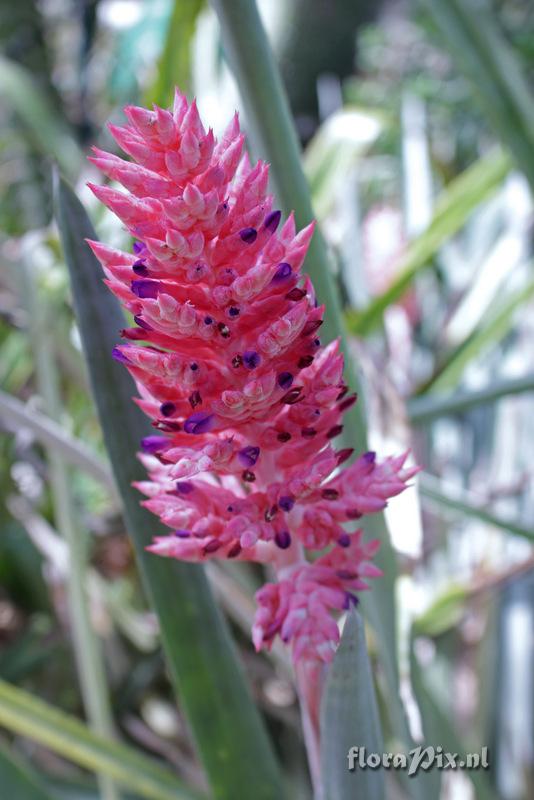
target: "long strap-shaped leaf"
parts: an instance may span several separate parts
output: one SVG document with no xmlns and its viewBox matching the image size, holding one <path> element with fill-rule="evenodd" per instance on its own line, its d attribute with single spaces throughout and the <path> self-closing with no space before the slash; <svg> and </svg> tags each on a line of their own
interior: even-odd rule
<svg viewBox="0 0 534 800">
<path fill-rule="evenodd" d="M 530 90 L 515 54 L 500 29 L 488 0 L 421 0 L 422 4 L 428 8 L 443 37 L 444 43 L 454 58 L 455 62 L 471 82 L 473 89 L 473 94 L 504 144 L 509 147 L 518 164 L 534 189 L 534 96 Z"/>
<path fill-rule="evenodd" d="M 351 611 L 346 619 L 341 643 L 329 672 L 322 705 L 322 767 L 324 800 L 352 800 L 357 797 L 366 800 L 382 800 L 384 796 L 384 770 L 360 766 L 371 753 L 383 754 L 383 744 L 371 669 L 367 653 L 363 622 L 357 611 Z"/>
<path fill-rule="evenodd" d="M 261 800 L 280 800 L 284 795 L 276 762 L 259 714 L 253 703 L 224 618 L 215 604 L 202 567 L 168 560 L 147 553 L 145 549 L 153 535 L 163 534 L 163 525 L 140 505 L 140 495 L 130 484 L 147 476 L 135 456 L 141 437 L 154 431 L 133 401 L 134 386 L 127 372 L 111 358 L 111 351 L 124 324 L 123 316 L 115 299 L 102 282 L 101 268 L 84 240 L 97 237 L 82 206 L 66 182 L 58 180 L 55 188 L 58 221 L 65 255 L 70 273 L 74 303 L 96 403 L 117 486 L 122 497 L 127 528 L 132 539 L 143 580 L 149 599 L 158 616 L 168 667 L 185 709 L 215 796 L 230 800 L 236 800 L 245 785 L 250 795 Z"/>
<path fill-rule="evenodd" d="M 76 764 L 113 778 L 125 787 L 135 790 L 136 794 L 150 800 L 201 800 L 201 795 L 190 790 L 174 775 L 137 750 L 95 734 L 76 718 L 62 712 L 30 694 L 0 679 L 0 724 L 13 732 L 27 737 L 38 742 Z M 7 795 L 2 792 L 1 797 L 10 797 L 19 800 L 19 795 Z"/>
<path fill-rule="evenodd" d="M 254 140 L 261 149 L 261 155 L 270 161 L 278 199 L 286 212 L 294 209 L 298 226 L 306 225 L 314 217 L 308 186 L 303 172 L 298 143 L 286 95 L 254 0 L 211 0 L 220 21 L 224 43 L 245 104 Z M 374 515 L 365 520 L 363 527 L 372 538 L 380 538 L 382 542 L 376 561 L 385 574 L 362 601 L 365 614 L 374 629 L 380 651 L 381 662 L 388 685 L 389 712 L 397 738 L 408 744 L 410 736 L 404 711 L 398 692 L 398 680 L 394 586 L 397 572 L 395 556 L 382 515 Z M 340 337 L 345 354 L 349 355 L 339 298 L 323 238 L 318 230 L 314 235 L 304 266 L 312 278 L 319 300 L 326 305 L 325 323 L 321 330 L 325 340 Z M 346 443 L 362 451 L 366 446 L 366 417 L 359 376 L 348 356 L 345 373 L 349 385 L 360 394 L 360 400 L 345 417 Z M 412 784 L 413 796 L 420 797 L 418 785 Z"/>
</svg>

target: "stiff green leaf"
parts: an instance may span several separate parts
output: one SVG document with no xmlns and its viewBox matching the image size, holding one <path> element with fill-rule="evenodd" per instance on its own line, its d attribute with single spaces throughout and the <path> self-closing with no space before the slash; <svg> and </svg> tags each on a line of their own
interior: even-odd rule
<svg viewBox="0 0 534 800">
<path fill-rule="evenodd" d="M 524 287 L 512 293 L 493 310 L 493 314 L 474 330 L 468 337 L 449 353 L 445 356 L 433 377 L 418 390 L 418 395 L 431 390 L 439 392 L 449 390 L 457 386 L 467 365 L 480 354 L 493 345 L 502 340 L 511 328 L 516 312 L 520 307 L 534 296 L 534 280 L 530 280 Z"/>
<path fill-rule="evenodd" d="M 353 800 L 358 797 L 367 800 L 384 800 L 384 769 L 360 768 L 357 757 L 354 770 L 349 770 L 350 763 L 348 757 L 351 748 L 356 747 L 368 755 L 372 753 L 383 754 L 383 744 L 371 669 L 367 653 L 363 622 L 357 611 L 351 611 L 347 616 L 340 645 L 329 671 L 323 698 L 321 713 L 321 768 L 325 800 Z"/>
<path fill-rule="evenodd" d="M 82 155 L 74 139 L 69 133 L 67 128 L 59 121 L 56 110 L 51 107 L 43 93 L 38 90 L 30 73 L 21 65 L 0 56 L 0 96 L 4 98 L 23 121 L 33 141 L 43 154 L 55 159 L 65 173 L 72 178 L 76 177 L 82 162 Z"/>
<path fill-rule="evenodd" d="M 200 795 L 190 790 L 169 771 L 161 767 L 138 751 L 93 733 L 79 720 L 62 712 L 24 691 L 0 680 L 0 725 L 15 733 L 36 741 L 74 763 L 112 778 L 125 787 L 132 789 L 141 797 L 151 800 L 200 800 Z M 6 797 L 20 798 L 18 794 L 5 794 Z M 45 796 L 36 795 L 35 800 Z M 0 778 L 0 786 L 5 787 Z"/>
<path fill-rule="evenodd" d="M 492 8 L 487 0 L 422 0 L 423 4 L 430 12 L 457 66 L 463 71 L 472 84 L 474 96 L 504 144 L 509 147 L 518 164 L 534 189 L 534 96 L 530 90 L 516 57 L 500 28 Z"/>
<path fill-rule="evenodd" d="M 516 520 L 503 517 L 493 513 L 487 509 L 487 504 L 481 501 L 477 501 L 465 492 L 459 492 L 445 486 L 433 476 L 421 472 L 418 478 L 418 485 L 422 498 L 427 499 L 451 512 L 470 516 L 513 535 L 534 541 L 534 529 L 520 524 Z"/>
<path fill-rule="evenodd" d="M 76 314 L 90 374 L 93 392 L 116 482 L 123 501 L 126 524 L 133 543 L 147 595 L 159 619 L 162 641 L 169 670 L 185 709 L 215 796 L 231 800 L 237 798 L 244 785 L 257 800 L 280 800 L 284 795 L 277 764 L 258 711 L 254 705 L 225 620 L 214 600 L 203 569 L 200 565 L 185 564 L 147 553 L 146 548 L 153 536 L 168 534 L 168 530 L 150 513 L 140 505 L 140 496 L 131 483 L 147 478 L 135 455 L 142 437 L 153 433 L 152 427 L 133 401 L 134 385 L 126 370 L 111 358 L 111 351 L 125 322 L 116 300 L 102 282 L 100 266 L 84 240 L 97 238 L 81 204 L 67 184 L 58 180 L 56 187 L 57 214 L 66 260 L 69 268 Z"/>
<path fill-rule="evenodd" d="M 190 86 L 190 57 L 191 43 L 195 32 L 197 19 L 204 5 L 204 0 L 175 0 L 168 26 L 167 34 L 162 54 L 158 62 L 155 82 L 147 94 L 147 102 L 167 107 L 173 96 L 175 85 L 185 92 Z"/>
<path fill-rule="evenodd" d="M 223 43 L 245 105 L 255 153 L 270 162 L 277 201 L 286 212 L 294 210 L 297 226 L 302 227 L 314 218 L 309 187 L 303 171 L 299 144 L 283 85 L 254 0 L 211 0 L 221 26 Z M 374 630 L 388 687 L 388 704 L 396 734 L 401 741 L 409 741 L 409 732 L 398 688 L 395 596 L 396 561 L 383 516 L 375 515 L 363 524 L 366 534 L 379 537 L 382 543 L 376 562 L 386 573 L 361 604 Z M 363 387 L 350 355 L 340 302 L 324 240 L 317 229 L 306 257 L 305 268 L 312 280 L 318 296 L 327 307 L 320 337 L 325 342 L 339 337 L 345 356 L 345 377 L 349 386 L 359 394 L 360 400 L 346 415 L 343 444 L 361 451 L 366 448 L 367 428 Z M 421 800 L 423 796 L 414 784 L 412 792 Z M 504 175 L 507 170 L 501 163 L 500 170 Z"/>
<path fill-rule="evenodd" d="M 349 311 L 346 316 L 348 328 L 354 335 L 365 336 L 379 324 L 387 307 L 399 299 L 422 269 L 426 267 L 442 245 L 460 230 L 476 207 L 491 196 L 501 184 L 511 167 L 511 160 L 507 154 L 497 151 L 487 155 L 480 159 L 451 182 L 438 199 L 433 218 L 425 231 L 410 243 L 398 267 L 398 274 L 394 281 L 384 293 L 376 298 L 362 311 Z"/>
<path fill-rule="evenodd" d="M 528 392 L 534 392 L 534 374 L 529 374 L 521 378 L 497 380 L 489 386 L 479 390 L 424 395 L 413 398 L 408 402 L 408 415 L 412 424 L 421 424 L 448 415 L 463 413 L 490 403 L 507 396 Z"/>
<path fill-rule="evenodd" d="M 464 613 L 468 592 L 465 586 L 458 585 L 452 585 L 432 603 L 430 607 L 413 622 L 414 634 L 432 637 L 438 636 L 458 624 Z"/>
<path fill-rule="evenodd" d="M 3 797 L 15 800 L 53 800 L 52 795 L 47 792 L 40 784 L 38 778 L 18 759 L 9 754 L 5 748 L 0 746 L 0 785 Z"/>
</svg>

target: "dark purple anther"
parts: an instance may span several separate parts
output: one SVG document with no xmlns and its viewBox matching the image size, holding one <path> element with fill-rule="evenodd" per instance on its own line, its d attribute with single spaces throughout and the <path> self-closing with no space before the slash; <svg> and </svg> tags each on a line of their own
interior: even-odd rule
<svg viewBox="0 0 534 800">
<path fill-rule="evenodd" d="M 298 362 L 298 366 L 301 370 L 302 369 L 306 368 L 312 364 L 314 360 L 314 356 L 312 355 L 307 355 L 301 357 Z"/>
<path fill-rule="evenodd" d="M 202 404 L 202 399 L 199 391 L 195 390 L 189 397 L 188 399 L 190 404 L 192 408 L 196 408 L 198 405 Z"/>
<path fill-rule="evenodd" d="M 276 210 L 269 213 L 266 217 L 264 221 L 264 227 L 272 233 L 274 233 L 278 227 L 281 219 L 281 210 Z"/>
<path fill-rule="evenodd" d="M 372 451 L 371 451 L 364 453 L 362 457 L 365 462 L 369 464 L 375 463 L 376 459 L 376 452 Z"/>
<path fill-rule="evenodd" d="M 241 355 L 238 354 L 232 358 L 232 365 L 234 368 L 238 368 L 242 366 L 243 362 Z"/>
<path fill-rule="evenodd" d="M 301 430 L 301 436 L 304 438 L 312 438 L 317 435 L 317 430 L 311 427 L 306 427 Z"/>
<path fill-rule="evenodd" d="M 197 371 L 199 368 L 198 364 L 196 362 L 192 362 L 190 365 L 190 369 L 193 371 Z"/>
<path fill-rule="evenodd" d="M 292 374 L 289 372 L 281 372 L 277 377 L 277 382 L 280 387 L 284 390 L 288 390 L 292 385 L 294 379 Z"/>
<path fill-rule="evenodd" d="M 176 481 L 176 489 L 182 494 L 188 494 L 190 493 L 195 489 L 192 483 L 188 481 Z"/>
<path fill-rule="evenodd" d="M 248 482 L 255 482 L 256 478 L 255 474 L 250 470 L 246 469 L 248 470 L 244 470 L 241 476 L 243 481 Z"/>
<path fill-rule="evenodd" d="M 217 326 L 220 333 L 223 338 L 228 338 L 230 335 L 230 330 L 227 325 L 221 322 Z"/>
<path fill-rule="evenodd" d="M 345 533 L 344 533 L 339 536 L 339 537 L 337 541 L 338 545 L 345 548 L 349 547 L 351 542 L 351 538 L 349 534 Z"/>
<path fill-rule="evenodd" d="M 259 365 L 260 361 L 260 355 L 256 351 L 252 350 L 248 350 L 244 352 L 242 357 L 244 366 L 250 370 L 255 369 Z"/>
<path fill-rule="evenodd" d="M 303 399 L 302 394 L 302 387 L 293 387 L 281 398 L 280 402 L 283 404 L 292 405 L 298 402 Z"/>
<path fill-rule="evenodd" d="M 298 301 L 304 298 L 307 294 L 305 290 L 296 287 L 291 290 L 285 295 L 285 299 L 293 301 Z"/>
<path fill-rule="evenodd" d="M 131 363 L 124 353 L 116 347 L 115 346 L 112 350 L 112 357 L 117 361 L 121 363 L 127 364 Z"/>
<path fill-rule="evenodd" d="M 329 430 L 326 435 L 327 438 L 330 439 L 337 437 L 343 430 L 343 425 L 339 424 L 338 424 L 329 429 Z"/>
<path fill-rule="evenodd" d="M 291 544 L 291 537 L 289 531 L 282 531 L 275 534 L 275 541 L 277 545 L 280 549 L 287 549 Z"/>
<path fill-rule="evenodd" d="M 339 405 L 338 408 L 341 411 L 346 411 L 355 404 L 358 398 L 356 393 L 344 399 Z"/>
<path fill-rule="evenodd" d="M 318 319 L 316 320 L 311 320 L 306 323 L 302 331 L 301 336 L 305 337 L 313 333 L 323 324 L 323 320 Z"/>
<path fill-rule="evenodd" d="M 137 275 L 146 277 L 150 273 L 144 261 L 142 260 L 138 260 L 133 264 L 132 269 Z"/>
<path fill-rule="evenodd" d="M 337 463 L 339 465 L 347 461 L 352 455 L 354 451 L 354 448 L 346 448 L 341 450 L 336 453 Z"/>
<path fill-rule="evenodd" d="M 247 446 L 238 451 L 237 456 L 241 464 L 245 467 L 253 467 L 256 463 L 258 459 L 260 452 L 260 448 L 257 446 Z"/>
<path fill-rule="evenodd" d="M 213 415 L 206 412 L 200 411 L 192 414 L 184 423 L 184 432 L 192 434 L 202 434 L 208 432 L 213 427 L 214 421 Z"/>
<path fill-rule="evenodd" d="M 146 246 L 144 243 L 140 242 L 134 242 L 133 245 L 133 250 L 136 255 L 140 255 L 142 253 L 146 250 Z"/>
<path fill-rule="evenodd" d="M 159 436 L 146 436 L 141 441 L 141 447 L 144 452 L 152 454 L 159 452 L 167 447 L 169 443 L 167 439 L 163 437 Z"/>
<path fill-rule="evenodd" d="M 209 325 L 213 324 L 214 321 L 212 317 L 208 315 L 204 319 L 204 324 Z"/>
<path fill-rule="evenodd" d="M 189 538 L 191 534 L 190 531 L 183 529 L 178 529 L 174 531 L 174 535 L 179 538 Z"/>
<path fill-rule="evenodd" d="M 282 432 L 278 433 L 277 438 L 278 441 L 282 443 L 286 443 L 288 441 L 292 438 L 290 433 L 282 431 Z"/>
<path fill-rule="evenodd" d="M 279 498 L 278 503 L 279 507 L 283 510 L 287 512 L 291 511 L 295 503 L 295 499 L 290 496 L 283 496 Z"/>
<path fill-rule="evenodd" d="M 321 495 L 323 499 L 328 500 L 334 500 L 338 499 L 339 495 L 339 493 L 336 489 L 330 488 L 326 488 L 322 490 Z"/>
<path fill-rule="evenodd" d="M 347 580 L 347 581 L 356 579 L 358 577 L 357 573 L 348 570 L 342 569 L 338 569 L 340 570 L 336 570 L 336 576 L 342 580 Z"/>
<path fill-rule="evenodd" d="M 215 538 L 213 538 L 204 546 L 203 551 L 205 554 L 212 553 L 216 551 L 221 547 L 222 543 L 221 541 Z"/>
<path fill-rule="evenodd" d="M 163 416 L 167 417 L 172 415 L 176 410 L 176 405 L 172 402 L 168 401 L 160 404 L 160 411 Z"/>
<path fill-rule="evenodd" d="M 228 312 L 230 317 L 234 318 L 238 316 L 239 316 L 240 312 L 239 308 L 233 306 L 229 308 Z"/>
<path fill-rule="evenodd" d="M 134 316 L 134 321 L 137 325 L 145 330 L 150 331 L 154 330 L 153 329 L 141 316 L 137 315 Z"/>
<path fill-rule="evenodd" d="M 158 281 L 148 280 L 135 280 L 131 282 L 131 290 L 136 296 L 142 299 L 150 298 L 151 299 L 156 299 L 162 285 Z"/>
<path fill-rule="evenodd" d="M 257 236 L 257 232 L 255 228 L 252 227 L 248 227 L 243 229 L 238 233 L 243 242 L 248 244 L 252 244 L 256 240 Z"/>
<path fill-rule="evenodd" d="M 238 556 L 241 552 L 242 548 L 240 542 L 236 541 L 227 553 L 227 558 L 234 558 Z"/>
<path fill-rule="evenodd" d="M 281 262 L 278 266 L 276 271 L 271 281 L 272 284 L 277 284 L 282 282 L 286 280 L 291 276 L 292 272 L 292 268 L 289 263 L 285 262 Z"/>
</svg>

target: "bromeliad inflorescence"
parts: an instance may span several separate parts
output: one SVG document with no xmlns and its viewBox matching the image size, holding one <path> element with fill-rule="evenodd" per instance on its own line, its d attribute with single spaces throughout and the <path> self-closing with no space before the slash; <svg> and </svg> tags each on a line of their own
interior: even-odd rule
<svg viewBox="0 0 534 800">
<path fill-rule="evenodd" d="M 270 647 L 276 634 L 291 645 L 295 662 L 329 662 L 340 636 L 332 612 L 348 608 L 368 579 L 381 573 L 371 562 L 379 541 L 363 542 L 361 532 L 346 524 L 385 507 L 388 498 L 401 492 L 417 468 L 405 468 L 406 454 L 380 462 L 368 451 L 347 466 L 352 450 L 335 448 L 345 411 L 357 400 L 342 380 L 343 360 L 337 341 L 323 346 L 318 337 L 324 310 L 317 302 L 311 282 L 301 272 L 314 224 L 297 233 L 292 215 L 283 223 L 267 192 L 268 166 L 260 161 L 253 167 L 242 152 L 244 139 L 236 115 L 219 142 L 203 128 L 196 106 L 177 91 L 173 110 L 126 107 L 127 127 L 109 126 L 118 144 L 134 161 L 130 162 L 96 149 L 92 162 L 129 193 L 91 184 L 92 192 L 120 218 L 135 239 L 132 255 L 95 242 L 89 243 L 105 270 L 108 285 L 132 315 L 135 325 L 121 332 L 127 343 L 115 347 L 114 355 L 132 373 L 141 394 L 137 401 L 158 432 L 142 441 L 142 458 L 151 478 L 137 486 L 148 498 L 145 503 L 172 531 L 148 548 L 157 554 L 197 563 L 214 558 L 254 561 L 272 565 L 278 582 L 266 584 L 257 594 L 258 609 L 253 629 L 255 648 Z M 319 557 L 309 562 L 307 552 Z"/>
</svg>

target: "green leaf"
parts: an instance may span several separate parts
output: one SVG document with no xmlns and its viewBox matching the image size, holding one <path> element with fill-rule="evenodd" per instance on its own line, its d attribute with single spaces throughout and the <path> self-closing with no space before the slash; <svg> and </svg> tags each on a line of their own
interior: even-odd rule
<svg viewBox="0 0 534 800">
<path fill-rule="evenodd" d="M 468 595 L 468 590 L 463 585 L 450 585 L 445 592 L 438 597 L 426 611 L 414 620 L 413 627 L 414 634 L 432 637 L 438 636 L 451 628 L 456 626 L 463 616 Z"/>
<path fill-rule="evenodd" d="M 284 795 L 277 764 L 258 711 L 254 705 L 225 620 L 215 603 L 203 569 L 200 565 L 187 564 L 149 554 L 145 549 L 154 535 L 167 535 L 169 530 L 140 504 L 140 496 L 131 483 L 147 478 L 136 456 L 140 438 L 154 433 L 146 418 L 132 400 L 135 390 L 127 371 L 110 357 L 124 322 L 118 303 L 101 280 L 101 268 L 84 239 L 95 239 L 96 235 L 83 207 L 68 185 L 60 179 L 55 188 L 57 214 L 65 256 L 69 268 L 76 314 L 90 373 L 92 388 L 117 486 L 122 497 L 127 527 L 133 542 L 139 567 L 148 597 L 159 618 L 162 641 L 170 673 L 185 708 L 200 754 L 216 797 L 234 800 L 245 785 L 258 800 L 280 800 Z"/>
<path fill-rule="evenodd" d="M 46 155 L 54 158 L 68 176 L 74 178 L 78 173 L 83 160 L 81 152 L 67 128 L 58 119 L 57 111 L 50 106 L 45 95 L 37 89 L 32 76 L 24 67 L 0 55 L 0 94 L 10 105 L 24 123 L 36 146 Z"/>
<path fill-rule="evenodd" d="M 492 314 L 485 322 L 480 325 L 461 343 L 445 356 L 432 378 L 428 381 L 418 390 L 417 394 L 422 394 L 430 390 L 437 391 L 445 391 L 457 386 L 468 364 L 487 349 L 503 339 L 512 326 L 516 312 L 523 304 L 534 296 L 534 278 L 523 287 L 513 292 L 494 309 Z"/>
<path fill-rule="evenodd" d="M 474 96 L 504 144 L 509 147 L 518 164 L 534 189 L 534 96 L 531 92 L 512 48 L 508 43 L 487 0 L 422 0 L 423 4 L 430 12 L 456 65 L 463 71 L 472 84 Z"/>
<path fill-rule="evenodd" d="M 432 394 L 415 397 L 408 401 L 408 416 L 412 424 L 421 424 L 443 416 L 462 413 L 481 406 L 488 404 L 505 397 L 526 392 L 534 392 L 534 374 L 529 374 L 520 378 L 504 379 L 496 381 L 489 386 L 475 391 L 464 391 L 452 393 Z"/>
<path fill-rule="evenodd" d="M 166 39 L 163 51 L 157 65 L 156 79 L 152 87 L 147 93 L 147 102 L 157 104 L 166 108 L 172 100 L 175 85 L 185 92 L 190 86 L 190 58 L 191 44 L 196 28 L 197 18 L 204 6 L 204 0 L 175 0 L 171 17 L 169 21 Z"/>
<path fill-rule="evenodd" d="M 486 502 L 474 500 L 469 494 L 446 487 L 434 477 L 422 472 L 418 478 L 418 485 L 422 498 L 426 498 L 450 511 L 473 517 L 492 526 L 500 529 L 510 534 L 534 541 L 534 529 L 519 524 L 516 520 L 503 517 L 488 511 Z"/>
<path fill-rule="evenodd" d="M 93 733 L 79 720 L 62 712 L 24 691 L 0 680 L 0 724 L 14 733 L 30 738 L 78 765 L 108 776 L 127 788 L 134 789 L 138 796 L 154 800 L 200 800 L 200 795 L 190 790 L 173 774 L 136 750 Z M 7 795 L 19 799 L 19 794 Z"/>
<path fill-rule="evenodd" d="M 346 315 L 348 329 L 356 335 L 365 336 L 379 324 L 387 307 L 399 299 L 422 269 L 426 267 L 437 253 L 440 247 L 462 228 L 469 216 L 479 204 L 488 199 L 499 187 L 511 168 L 511 158 L 501 151 L 494 151 L 477 161 L 449 184 L 438 199 L 433 217 L 428 227 L 423 233 L 410 243 L 399 264 L 397 277 L 386 291 L 375 299 L 362 311 L 349 311 Z"/>
<path fill-rule="evenodd" d="M 366 800 L 383 800 L 385 790 L 383 769 L 362 768 L 356 765 L 354 770 L 349 770 L 348 754 L 352 747 L 365 748 L 366 753 L 383 753 L 383 744 L 371 669 L 367 653 L 363 623 L 359 614 L 354 610 L 347 615 L 340 645 L 330 668 L 324 692 L 321 713 L 321 767 L 325 800 L 353 800 L 360 797 Z"/>
<path fill-rule="evenodd" d="M 5 750 L 4 747 L 0 747 L 0 785 L 2 789 L 2 795 L 6 798 L 12 798 L 15 800 L 53 800 L 52 796 L 41 786 L 38 780 L 29 769 L 19 759 L 14 757 Z"/>
</svg>

